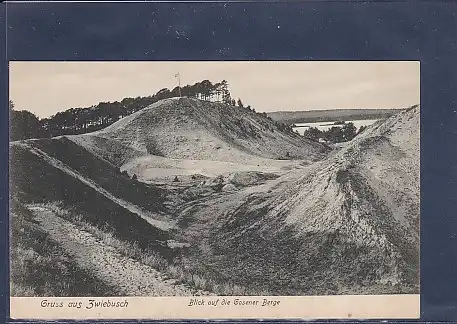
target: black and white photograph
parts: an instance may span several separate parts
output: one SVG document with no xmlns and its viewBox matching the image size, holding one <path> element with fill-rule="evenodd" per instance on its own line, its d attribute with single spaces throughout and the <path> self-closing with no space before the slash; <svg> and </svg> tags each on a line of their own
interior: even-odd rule
<svg viewBox="0 0 457 324">
<path fill-rule="evenodd" d="M 11 61 L 9 66 L 10 116 L 10 297 L 200 296 L 309 296 L 419 294 L 420 206 L 420 63 L 416 61 L 177 61 L 126 62 Z"/>
</svg>

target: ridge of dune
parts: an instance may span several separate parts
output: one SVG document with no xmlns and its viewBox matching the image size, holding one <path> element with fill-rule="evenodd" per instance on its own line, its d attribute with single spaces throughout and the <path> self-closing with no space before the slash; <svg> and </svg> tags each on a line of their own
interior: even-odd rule
<svg viewBox="0 0 457 324">
<path fill-rule="evenodd" d="M 231 262 L 259 268 L 281 269 L 292 279 L 285 291 L 294 289 L 319 294 L 324 293 L 365 292 L 377 285 L 377 293 L 402 292 L 416 292 L 418 288 L 419 236 L 420 204 L 419 133 L 420 107 L 416 106 L 398 113 L 369 127 L 361 134 L 327 159 L 315 163 L 306 169 L 295 171 L 294 177 L 279 177 L 274 186 L 236 198 L 245 201 L 222 212 L 209 231 L 218 233 L 216 238 L 210 241 L 211 248 L 219 254 L 229 253 L 231 249 L 238 251 L 229 257 Z M 266 277 L 274 281 L 279 280 L 274 272 L 267 271 Z M 232 271 L 235 277 L 242 268 Z M 322 277 L 318 280 L 314 279 L 317 272 Z M 205 217 L 204 209 L 199 216 Z M 248 280 L 258 280 L 251 276 Z"/>
<path fill-rule="evenodd" d="M 247 109 L 216 102 L 205 101 L 189 98 L 173 98 L 160 101 L 124 118 L 104 129 L 96 132 L 82 135 L 70 136 L 73 140 L 83 144 L 95 146 L 94 150 L 99 151 L 104 147 L 118 149 L 120 155 L 130 155 L 127 159 L 144 155 L 154 155 L 176 159 L 207 160 L 212 160 L 234 162 L 244 162 L 257 159 L 275 159 L 298 158 L 312 161 L 322 158 L 329 149 L 325 145 L 303 138 L 292 132 L 281 131 L 276 123 L 267 117 L 253 112 Z"/>
</svg>

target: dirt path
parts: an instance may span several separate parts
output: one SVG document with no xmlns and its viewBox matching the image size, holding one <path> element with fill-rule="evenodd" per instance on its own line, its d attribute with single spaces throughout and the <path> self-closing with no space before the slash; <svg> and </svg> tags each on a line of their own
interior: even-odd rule
<svg viewBox="0 0 457 324">
<path fill-rule="evenodd" d="M 41 227 L 71 255 L 78 264 L 82 267 L 89 270 L 105 282 L 118 288 L 121 294 L 128 296 L 185 296 L 198 295 L 198 292 L 185 286 L 180 284 L 175 284 L 175 279 L 166 279 L 162 273 L 153 268 L 143 264 L 133 259 L 120 254 L 114 247 L 108 245 L 100 240 L 90 233 L 79 229 L 76 225 L 58 216 L 52 211 L 43 206 L 29 206 L 30 210 L 34 213 L 35 219 L 40 222 Z"/>
<path fill-rule="evenodd" d="M 90 179 L 83 176 L 77 172 L 73 170 L 61 161 L 51 156 L 45 152 L 40 149 L 31 146 L 26 144 L 20 144 L 22 145 L 26 145 L 31 152 L 36 155 L 40 157 L 54 167 L 76 178 L 82 182 L 87 185 L 114 202 L 119 205 L 133 213 L 138 215 L 152 225 L 167 232 L 171 228 L 176 226 L 170 222 L 159 220 L 154 218 L 154 214 L 143 210 L 137 206 L 120 198 L 116 197 Z"/>
</svg>

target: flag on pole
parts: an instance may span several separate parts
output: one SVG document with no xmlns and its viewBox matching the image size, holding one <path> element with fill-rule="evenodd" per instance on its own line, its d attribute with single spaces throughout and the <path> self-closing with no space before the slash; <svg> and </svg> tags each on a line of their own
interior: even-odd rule
<svg viewBox="0 0 457 324">
<path fill-rule="evenodd" d="M 181 96 L 181 91 L 180 80 L 181 82 L 180 78 L 180 74 L 179 72 L 175 74 L 175 78 L 179 79 L 178 80 L 178 84 L 179 94 L 180 98 L 182 95 Z"/>
</svg>

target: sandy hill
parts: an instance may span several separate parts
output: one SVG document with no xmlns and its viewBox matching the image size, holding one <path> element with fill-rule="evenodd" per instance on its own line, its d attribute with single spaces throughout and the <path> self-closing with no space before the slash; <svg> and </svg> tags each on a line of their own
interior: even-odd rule
<svg viewBox="0 0 457 324">
<path fill-rule="evenodd" d="M 328 159 L 314 164 L 308 168 L 294 171 L 252 191 L 238 192 L 228 199 L 222 198 L 199 208 L 191 206 L 182 211 L 181 219 L 185 222 L 191 213 L 195 221 L 189 226 L 188 233 L 199 233 L 197 244 L 206 246 L 200 250 L 209 251 L 199 256 L 222 275 L 242 284 L 274 288 L 281 293 L 331 294 L 346 293 L 418 293 L 419 231 L 419 106 L 402 111 L 384 121 L 373 124 L 366 131 Z M 259 269 L 250 272 L 245 269 Z"/>
<path fill-rule="evenodd" d="M 152 155 L 175 159 L 226 161 L 233 162 L 245 162 L 257 158 L 280 159 L 297 158 L 311 160 L 316 160 L 322 157 L 327 150 L 323 145 L 303 138 L 294 133 L 281 131 L 275 123 L 267 117 L 255 113 L 247 109 L 218 103 L 188 98 L 170 98 L 153 104 L 133 114 L 122 119 L 101 131 L 85 135 L 71 137 L 76 141 L 106 156 L 102 151 L 112 151 L 108 159 L 121 165 L 133 157 Z M 114 151 L 118 153 L 117 157 L 112 156 Z"/>
<path fill-rule="evenodd" d="M 91 275 L 83 275 L 88 284 L 92 279 L 123 288 L 121 294 L 156 295 L 187 295 L 193 293 L 164 279 L 164 274 L 197 289 L 223 294 L 292 294 L 418 293 L 419 203 L 419 106 L 404 110 L 385 120 L 377 122 L 337 151 L 286 131 L 271 119 L 243 108 L 186 98 L 175 98 L 161 101 L 120 120 L 104 130 L 88 134 L 15 142 L 10 144 L 11 162 L 10 175 L 14 225 L 17 238 L 31 226 L 39 237 L 47 235 L 79 267 Z M 25 242 L 15 241 L 14 250 L 19 260 L 13 271 L 13 278 L 24 278 L 26 284 L 42 285 L 24 277 L 21 256 L 27 258 L 29 275 L 48 273 L 60 263 L 49 248 L 46 267 L 31 262 L 42 259 L 27 253 L 32 242 L 37 255 L 43 252 L 37 239 L 31 242 L 23 234 Z M 145 181 L 166 174 L 173 178 L 179 171 L 180 181 Z M 149 277 L 147 285 L 142 283 L 144 277 Z M 107 288 L 110 295 L 118 294 Z"/>
</svg>

